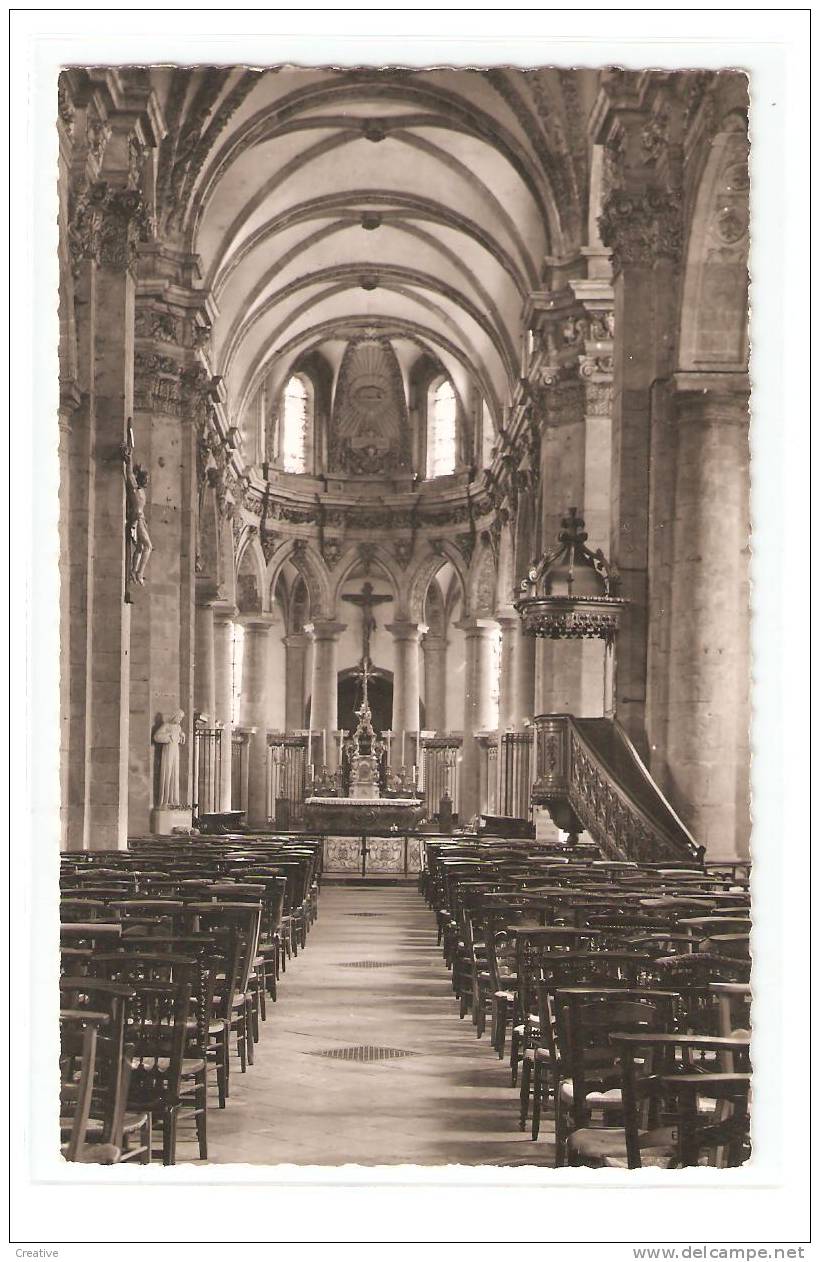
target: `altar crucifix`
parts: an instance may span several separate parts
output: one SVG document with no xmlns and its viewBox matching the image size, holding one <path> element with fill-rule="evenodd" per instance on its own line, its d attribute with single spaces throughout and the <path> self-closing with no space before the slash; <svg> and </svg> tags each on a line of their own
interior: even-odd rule
<svg viewBox="0 0 820 1262">
<path fill-rule="evenodd" d="M 362 617 L 362 652 L 361 663 L 363 667 L 371 663 L 370 652 L 370 641 L 377 624 L 373 615 L 373 609 L 376 605 L 393 600 L 393 596 L 375 594 L 372 584 L 368 581 L 364 581 L 361 593 L 351 594 L 342 594 L 342 599 L 360 608 Z"/>
</svg>

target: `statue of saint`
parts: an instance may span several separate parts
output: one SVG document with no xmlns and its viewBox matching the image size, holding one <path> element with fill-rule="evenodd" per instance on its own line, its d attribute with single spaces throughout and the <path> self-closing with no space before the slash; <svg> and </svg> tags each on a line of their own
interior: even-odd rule
<svg viewBox="0 0 820 1262">
<path fill-rule="evenodd" d="M 130 574 L 133 581 L 143 586 L 145 571 L 152 550 L 152 546 L 145 519 L 145 511 L 147 500 L 145 488 L 148 483 L 148 473 L 143 467 L 133 462 L 133 448 L 129 443 L 122 447 L 123 469 L 126 488 L 126 520 L 131 540 L 131 555 Z"/>
<path fill-rule="evenodd" d="M 185 742 L 186 737 L 181 724 L 184 717 L 184 711 L 180 710 L 169 715 L 163 715 L 162 720 L 153 737 L 154 743 L 161 747 L 158 806 L 168 808 L 179 806 L 179 749 Z"/>
</svg>

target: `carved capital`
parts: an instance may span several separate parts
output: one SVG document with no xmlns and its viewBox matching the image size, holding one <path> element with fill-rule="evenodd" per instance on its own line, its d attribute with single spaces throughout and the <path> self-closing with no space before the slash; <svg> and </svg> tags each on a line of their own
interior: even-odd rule
<svg viewBox="0 0 820 1262">
<path fill-rule="evenodd" d="M 123 271 L 135 267 L 139 240 L 148 240 L 150 231 L 147 211 L 141 195 L 136 189 L 125 189 L 109 190 L 105 200 L 99 234 L 99 251 L 98 260 L 101 266 Z"/>
<path fill-rule="evenodd" d="M 676 264 L 680 262 L 683 233 L 681 192 L 654 188 L 649 188 L 641 191 L 631 192 L 618 189 L 612 190 L 605 199 L 599 225 L 602 241 L 612 252 L 613 271 L 616 275 L 628 267 L 649 267 L 661 260 L 668 260 Z"/>
<path fill-rule="evenodd" d="M 69 234 L 69 246 L 75 268 L 84 260 L 93 260 L 102 266 L 116 270 L 125 270 L 135 265 L 139 240 L 147 239 L 150 229 L 148 218 L 141 195 L 136 189 L 112 189 L 106 181 L 97 181 L 85 185 L 74 198 L 70 213 Z"/>
</svg>

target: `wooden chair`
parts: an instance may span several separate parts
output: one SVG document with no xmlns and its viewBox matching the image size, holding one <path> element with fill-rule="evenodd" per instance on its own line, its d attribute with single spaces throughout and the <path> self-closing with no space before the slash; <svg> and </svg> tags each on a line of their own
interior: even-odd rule
<svg viewBox="0 0 820 1262">
<path fill-rule="evenodd" d="M 624 1115 L 623 1128 L 612 1132 L 577 1132 L 571 1141 L 574 1156 L 585 1162 L 635 1169 L 647 1164 L 675 1168 L 699 1165 L 703 1159 L 714 1165 L 720 1153 L 726 1166 L 738 1166 L 749 1157 L 749 1098 L 752 1080 L 748 1065 L 749 1039 L 616 1031 L 611 1036 L 621 1062 Z M 701 1058 L 706 1055 L 733 1063 L 731 1071 L 704 1072 Z"/>
<path fill-rule="evenodd" d="M 68 1129 L 68 1140 L 60 1149 L 67 1161 L 83 1161 L 89 1123 L 94 1085 L 98 1033 L 109 1021 L 108 1013 L 63 1009 L 60 1013 L 61 1041 L 62 1045 L 61 1058 L 61 1113 L 66 1102 L 64 1094 L 66 1088 L 71 1088 L 68 1097 L 69 1108 L 73 1105 L 73 1111 L 65 1124 L 61 1118 L 61 1130 Z M 77 1046 L 80 1039 L 79 1057 Z M 76 1066 L 79 1059 L 79 1072 Z"/>
<path fill-rule="evenodd" d="M 178 1114 L 184 1103 L 184 1096 L 203 1089 L 205 1066 L 197 1061 L 184 1067 L 190 1032 L 188 1024 L 191 1007 L 191 996 L 196 984 L 196 962 L 189 957 L 122 952 L 97 955 L 95 963 L 110 979 L 132 987 L 136 995 L 126 1003 L 126 1041 L 133 1049 L 129 1105 L 134 1109 L 148 1111 L 162 1129 L 162 1158 L 165 1165 L 175 1164 Z M 196 1116 L 201 1148 L 206 1142 L 204 1111 Z"/>
<path fill-rule="evenodd" d="M 613 994 L 655 984 L 651 957 L 633 952 L 600 952 L 555 953 L 554 958 L 542 958 L 541 975 L 536 987 L 539 1022 L 539 1036 L 537 1044 L 526 1056 L 522 1074 L 520 1129 L 525 1130 L 529 1097 L 528 1082 L 531 1068 L 533 1102 L 532 1139 L 538 1140 L 542 1107 L 551 1093 L 557 1114 L 562 1071 L 556 1028 L 557 1019 L 556 992 L 580 987 L 583 994 L 588 989 L 598 994 Z"/>
<path fill-rule="evenodd" d="M 584 1164 L 590 1147 L 583 1148 L 571 1139 L 575 1133 L 601 1130 L 590 1126 L 593 1109 L 610 1115 L 623 1109 L 620 1059 L 610 1039 L 611 1032 L 670 1033 L 674 1028 L 678 996 L 671 992 L 646 989 L 608 991 L 577 987 L 555 990 L 558 1051 L 562 1066 L 562 1079 L 556 1103 L 555 1134 L 555 1165 Z"/>
<path fill-rule="evenodd" d="M 131 1064 L 131 1049 L 126 1047 L 125 1032 L 126 1004 L 137 996 L 132 987 L 92 977 L 63 976 L 60 981 L 61 1003 L 75 1012 L 104 1011 L 109 1019 L 98 1035 L 91 1107 L 85 1132 L 95 1152 L 86 1159 L 108 1163 L 109 1156 L 112 1161 L 129 1161 L 147 1164 L 151 1158 L 151 1117 L 143 1110 L 126 1114 Z M 71 1088 L 64 1084 L 63 1098 L 70 1099 Z M 110 1155 L 116 1149 L 116 1158 Z"/>
</svg>

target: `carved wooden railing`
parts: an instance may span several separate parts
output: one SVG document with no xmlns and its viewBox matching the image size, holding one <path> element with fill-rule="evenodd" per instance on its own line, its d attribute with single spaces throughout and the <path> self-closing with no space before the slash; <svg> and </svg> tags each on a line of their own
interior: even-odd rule
<svg viewBox="0 0 820 1262">
<path fill-rule="evenodd" d="M 422 783 L 427 817 L 431 818 L 438 813 L 441 799 L 445 792 L 450 796 L 453 813 L 458 812 L 459 790 L 459 757 L 461 752 L 462 738 L 459 734 L 429 737 L 421 736 Z"/>
<path fill-rule="evenodd" d="M 308 734 L 303 732 L 295 733 L 268 732 L 268 817 L 276 822 L 276 827 L 289 828 L 303 823 L 307 780 Z"/>
<path fill-rule="evenodd" d="M 533 760 L 533 729 L 522 731 L 507 731 L 502 734 L 500 742 L 500 762 L 499 813 L 504 816 L 525 819 L 531 817 L 531 791 L 534 773 Z"/>
<path fill-rule="evenodd" d="M 231 810 L 246 810 L 248 798 L 249 752 L 249 744 L 251 729 L 234 726 L 232 730 L 231 747 Z"/>
<path fill-rule="evenodd" d="M 532 792 L 533 805 L 546 806 L 558 827 L 574 836 L 585 829 L 609 857 L 640 862 L 702 862 L 703 851 L 667 802 L 620 725 L 608 719 L 577 719 L 570 715 L 543 715 L 536 717 L 536 777 Z"/>
<path fill-rule="evenodd" d="M 193 738 L 193 771 L 194 783 L 192 796 L 196 815 L 220 810 L 221 796 L 223 743 L 223 731 L 221 726 L 210 727 L 205 720 L 197 716 L 194 727 Z"/>
</svg>

